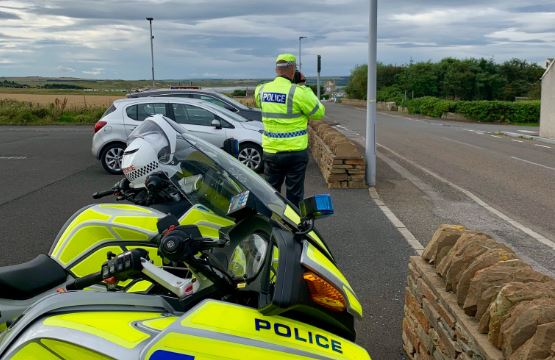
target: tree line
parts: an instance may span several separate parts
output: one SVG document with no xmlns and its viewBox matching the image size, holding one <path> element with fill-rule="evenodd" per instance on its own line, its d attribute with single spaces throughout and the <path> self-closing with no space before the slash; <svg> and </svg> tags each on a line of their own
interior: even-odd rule
<svg viewBox="0 0 555 360">
<path fill-rule="evenodd" d="M 541 87 L 540 78 L 545 70 L 539 65 L 515 58 L 499 64 L 490 59 L 476 58 L 462 59 L 446 58 L 438 62 L 426 62 L 410 63 L 406 65 L 387 65 L 380 62 L 377 66 L 377 77 L 378 101 L 395 101 L 400 103 L 409 99 L 430 96 L 446 99 L 459 100 L 498 100 L 513 101 L 518 98 L 540 99 L 541 93 Z M 366 99 L 368 65 L 359 65 L 353 69 L 345 90 L 349 97 L 359 99 Z"/>
</svg>

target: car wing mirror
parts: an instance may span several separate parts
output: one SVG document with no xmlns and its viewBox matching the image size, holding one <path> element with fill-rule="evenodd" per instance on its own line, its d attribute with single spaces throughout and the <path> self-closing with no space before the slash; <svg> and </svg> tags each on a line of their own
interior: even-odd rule
<svg viewBox="0 0 555 360">
<path fill-rule="evenodd" d="M 211 125 L 215 127 L 217 129 L 221 129 L 222 127 L 221 120 L 216 118 L 212 120 Z"/>
<path fill-rule="evenodd" d="M 331 196 L 328 194 L 319 194 L 305 199 L 300 202 L 299 207 L 301 214 L 302 220 L 314 220 L 322 218 L 333 215 L 334 211 Z"/>
</svg>

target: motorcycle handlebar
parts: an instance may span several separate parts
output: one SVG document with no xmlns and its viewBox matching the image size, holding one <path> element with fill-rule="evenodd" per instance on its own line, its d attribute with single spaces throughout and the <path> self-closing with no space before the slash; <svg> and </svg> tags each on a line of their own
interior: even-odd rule
<svg viewBox="0 0 555 360">
<path fill-rule="evenodd" d="M 101 272 L 97 272 L 86 276 L 84 277 L 75 279 L 74 281 L 67 284 L 66 287 L 67 290 L 81 290 L 85 288 L 95 284 L 100 283 L 103 279 Z"/>
<path fill-rule="evenodd" d="M 114 194 L 114 190 L 112 189 L 110 190 L 109 190 L 101 192 L 96 192 L 92 195 L 93 199 L 98 199 L 109 195 L 113 195 Z"/>
</svg>

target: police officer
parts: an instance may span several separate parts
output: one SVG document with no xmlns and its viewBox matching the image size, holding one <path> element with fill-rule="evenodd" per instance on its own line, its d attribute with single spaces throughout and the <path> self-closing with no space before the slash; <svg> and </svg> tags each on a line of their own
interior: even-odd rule
<svg viewBox="0 0 555 360">
<path fill-rule="evenodd" d="M 296 85 L 292 82 L 294 78 L 296 69 L 296 57 L 291 54 L 280 54 L 276 60 L 276 72 L 277 76 L 273 81 L 257 86 L 255 93 L 255 99 L 261 108 L 264 131 L 262 139 L 262 145 L 264 153 L 264 170 L 267 180 L 277 191 L 281 191 L 282 184 L 285 180 L 287 199 L 297 206 L 304 196 L 304 185 L 305 173 L 308 161 L 308 133 L 307 128 L 309 119 L 319 120 L 325 116 L 325 109 L 309 87 Z"/>
</svg>

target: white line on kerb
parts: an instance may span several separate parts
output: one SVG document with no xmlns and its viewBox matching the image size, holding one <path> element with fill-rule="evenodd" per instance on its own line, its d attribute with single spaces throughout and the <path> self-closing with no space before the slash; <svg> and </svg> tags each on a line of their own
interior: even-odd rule
<svg viewBox="0 0 555 360">
<path fill-rule="evenodd" d="M 551 147 L 546 145 L 534 144 L 534 146 L 545 148 L 551 149 Z"/>
<path fill-rule="evenodd" d="M 387 147 L 378 143 L 377 146 L 378 146 L 386 150 L 403 160 L 440 181 L 445 183 L 464 194 L 481 206 L 490 212 L 536 240 L 537 241 L 555 250 L 555 243 L 549 239 L 513 219 L 491 206 L 471 192 L 455 184 L 435 173 L 410 160 Z"/>
<path fill-rule="evenodd" d="M 512 156 L 511 157 L 511 158 L 517 160 L 522 161 L 526 163 L 542 167 L 547 169 L 554 170 L 555 170 L 555 168 L 554 167 L 550 167 L 542 164 L 537 163 L 527 160 Z"/>
<path fill-rule="evenodd" d="M 0 160 L 22 160 L 28 158 L 25 156 L 0 156 Z"/>
<path fill-rule="evenodd" d="M 369 188 L 369 193 L 371 198 L 393 225 L 405 239 L 409 245 L 413 248 L 418 255 L 422 255 L 424 249 L 423 245 L 419 242 L 403 223 L 402 221 L 397 218 L 397 217 L 381 199 L 375 188 Z"/>
</svg>

